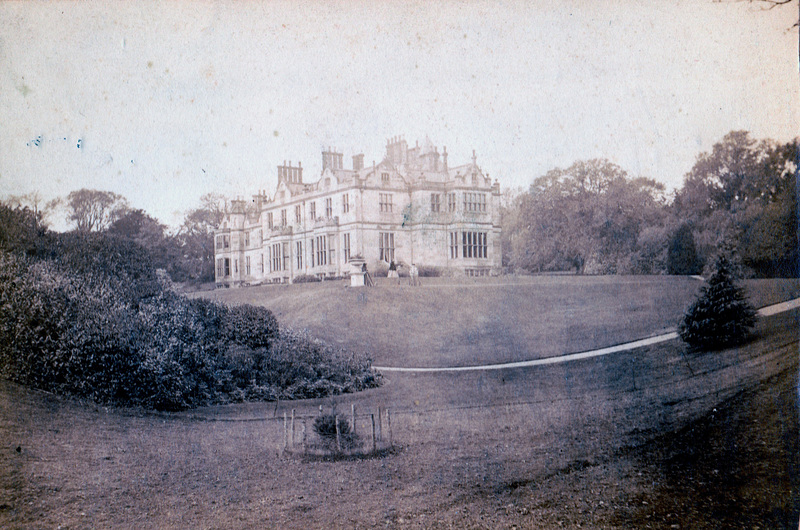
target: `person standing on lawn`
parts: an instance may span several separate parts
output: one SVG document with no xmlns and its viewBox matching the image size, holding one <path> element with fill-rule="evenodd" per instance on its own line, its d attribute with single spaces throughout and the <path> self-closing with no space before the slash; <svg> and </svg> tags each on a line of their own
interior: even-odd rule
<svg viewBox="0 0 800 530">
<path fill-rule="evenodd" d="M 410 286 L 420 286 L 419 277 L 419 272 L 417 266 L 413 262 L 409 271 L 410 279 Z"/>
<path fill-rule="evenodd" d="M 394 278 L 397 279 L 397 283 L 399 284 L 399 274 L 398 272 L 396 263 L 392 260 L 389 265 L 389 269 L 388 271 L 387 278 L 390 279 Z"/>
</svg>

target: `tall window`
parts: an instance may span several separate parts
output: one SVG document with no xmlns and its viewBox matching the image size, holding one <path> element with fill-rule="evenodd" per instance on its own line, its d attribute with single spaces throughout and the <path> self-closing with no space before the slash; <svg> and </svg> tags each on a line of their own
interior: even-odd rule
<svg viewBox="0 0 800 530">
<path fill-rule="evenodd" d="M 328 219 L 329 218 L 333 217 L 332 198 L 326 198 L 325 201 L 325 215 Z"/>
<path fill-rule="evenodd" d="M 268 227 L 269 229 L 273 229 L 274 227 L 274 221 L 273 212 L 268 212 L 267 216 L 268 220 Z"/>
<path fill-rule="evenodd" d="M 286 209 L 282 209 L 281 212 L 281 226 L 285 227 L 286 225 L 287 227 L 287 214 Z"/>
<path fill-rule="evenodd" d="M 234 273 L 238 275 L 239 271 L 238 265 L 239 261 L 238 259 L 234 259 Z"/>
<path fill-rule="evenodd" d="M 258 231 L 258 237 L 259 245 L 263 245 L 263 231 L 264 230 L 260 229 Z"/>
<path fill-rule="evenodd" d="M 394 234 L 390 232 L 386 233 L 379 233 L 379 258 L 384 261 L 389 262 L 394 260 Z"/>
<path fill-rule="evenodd" d="M 440 210 L 440 195 L 438 194 L 431 194 L 431 212 L 438 213 Z"/>
<path fill-rule="evenodd" d="M 458 237 L 458 232 L 449 232 L 449 251 L 450 259 L 458 259 L 458 244 L 459 246 Z"/>
<path fill-rule="evenodd" d="M 226 249 L 230 247 L 230 236 L 226 235 L 221 235 L 216 237 L 216 245 L 218 249 Z"/>
<path fill-rule="evenodd" d="M 224 276 L 224 259 L 219 257 L 216 261 L 216 274 L 217 278 L 220 278 Z"/>
<path fill-rule="evenodd" d="M 471 212 L 486 212 L 486 195 L 482 193 L 464 193 L 464 210 Z"/>
<path fill-rule="evenodd" d="M 311 220 L 315 220 L 316 218 L 316 210 L 315 203 L 313 200 L 310 204 L 310 214 Z"/>
<path fill-rule="evenodd" d="M 296 268 L 300 271 L 303 267 L 303 246 L 302 241 L 296 241 Z"/>
<path fill-rule="evenodd" d="M 390 180 L 389 173 L 387 172 L 383 172 L 381 175 L 381 180 L 382 184 L 387 185 L 389 184 Z"/>
<path fill-rule="evenodd" d="M 282 266 L 283 270 L 290 270 L 290 257 L 291 259 L 290 251 L 289 242 L 283 242 L 282 245 Z"/>
<path fill-rule="evenodd" d="M 281 243 L 276 243 L 272 245 L 271 262 L 271 271 L 277 271 L 281 270 L 282 259 L 281 258 Z"/>
<path fill-rule="evenodd" d="M 249 232 L 245 232 L 244 235 L 244 246 L 247 248 L 251 247 L 250 246 L 250 234 Z"/>
<path fill-rule="evenodd" d="M 262 275 L 265 271 L 264 262 L 264 253 L 260 254 L 260 271 Z"/>
<path fill-rule="evenodd" d="M 351 234 L 347 233 L 343 235 L 343 244 L 342 246 L 344 258 L 345 263 L 349 262 L 350 258 L 350 235 Z"/>
<path fill-rule="evenodd" d="M 448 200 L 448 212 L 452 212 L 456 211 L 456 194 L 454 193 L 449 193 L 447 194 Z"/>
<path fill-rule="evenodd" d="M 295 221 L 297 224 L 301 223 L 302 218 L 302 214 L 301 205 L 296 205 L 295 208 Z"/>
<path fill-rule="evenodd" d="M 317 265 L 319 266 L 328 264 L 327 263 L 326 241 L 327 237 L 325 236 L 316 236 L 317 258 Z"/>
<path fill-rule="evenodd" d="M 336 235 L 328 235 L 328 263 L 332 265 L 336 263 L 335 258 L 335 247 Z"/>
<path fill-rule="evenodd" d="M 310 265 L 312 268 L 315 267 L 316 262 L 315 259 L 315 249 L 314 240 L 312 237 L 310 240 Z"/>
<path fill-rule="evenodd" d="M 251 275 L 251 260 L 250 256 L 246 256 L 246 261 L 245 265 L 246 267 L 245 272 L 247 276 Z"/>
<path fill-rule="evenodd" d="M 467 258 L 487 258 L 487 232 L 471 232 L 462 232 L 462 257 Z"/>
<path fill-rule="evenodd" d="M 342 197 L 342 210 L 344 214 L 348 213 L 350 209 L 349 200 L 349 194 L 345 193 Z"/>
<path fill-rule="evenodd" d="M 228 258 L 224 258 L 224 276 L 229 277 L 231 274 L 230 259 Z"/>
<path fill-rule="evenodd" d="M 379 193 L 379 198 L 380 212 L 392 212 L 392 194 Z"/>
</svg>

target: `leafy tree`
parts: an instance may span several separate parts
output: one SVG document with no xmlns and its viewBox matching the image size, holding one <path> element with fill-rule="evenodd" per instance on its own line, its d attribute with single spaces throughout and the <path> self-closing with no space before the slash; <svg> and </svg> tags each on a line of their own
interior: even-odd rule
<svg viewBox="0 0 800 530">
<path fill-rule="evenodd" d="M 518 197 L 512 205 L 519 211 L 515 214 L 506 214 L 504 220 L 512 220 L 512 225 L 504 224 L 504 231 L 508 232 L 508 263 L 513 267 L 535 271 L 576 269 L 580 274 L 587 267 L 594 272 L 616 272 L 623 261 L 629 262 L 642 228 L 662 223 L 664 206 L 663 185 L 650 179 L 630 178 L 624 170 L 607 160 L 596 159 L 577 162 L 565 169 L 553 169 L 535 180 L 528 193 Z"/>
<path fill-rule="evenodd" d="M 692 275 L 702 273 L 702 263 L 698 257 L 691 228 L 688 224 L 684 223 L 678 229 L 670 242 L 667 259 L 667 270 L 668 274 L 677 275 Z"/>
<path fill-rule="evenodd" d="M 712 350 L 740 344 L 748 339 L 756 322 L 756 312 L 747 300 L 744 290 L 735 283 L 728 258 L 723 254 L 718 257 L 715 272 L 702 289 L 699 297 L 689 308 L 679 325 L 679 334 L 683 341 L 694 349 Z"/>
<path fill-rule="evenodd" d="M 202 281 L 214 281 L 214 230 L 222 224 L 228 208 L 228 200 L 221 194 L 211 193 L 202 196 L 200 200 L 200 206 L 187 212 L 184 221 L 175 237 L 178 251 L 181 257 L 181 268 L 169 272 L 177 282 L 192 279 Z"/>
<path fill-rule="evenodd" d="M 17 254 L 38 255 L 43 253 L 48 245 L 48 236 L 47 229 L 42 225 L 40 215 L 36 212 L 27 207 L 12 207 L 7 204 L 0 204 L 0 250 L 8 251 Z"/>
<path fill-rule="evenodd" d="M 80 232 L 103 231 L 118 217 L 127 210 L 127 202 L 125 198 L 112 192 L 89 189 L 84 188 L 70 193 L 67 197 L 67 205 L 68 209 L 67 220 L 75 223 L 76 230 Z"/>
<path fill-rule="evenodd" d="M 693 224 L 700 257 L 708 256 L 724 242 L 732 242 L 745 263 L 756 275 L 795 274 L 797 241 L 796 236 L 796 196 L 795 185 L 798 155 L 797 140 L 783 144 L 768 140 L 757 141 L 744 131 L 731 131 L 708 152 L 698 155 L 696 163 L 684 179 L 684 186 L 676 193 L 675 215 Z"/>
</svg>

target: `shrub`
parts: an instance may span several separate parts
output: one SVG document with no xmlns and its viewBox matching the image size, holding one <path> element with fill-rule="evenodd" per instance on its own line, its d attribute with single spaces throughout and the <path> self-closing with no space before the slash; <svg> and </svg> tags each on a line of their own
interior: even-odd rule
<svg viewBox="0 0 800 530">
<path fill-rule="evenodd" d="M 292 281 L 294 283 L 307 283 L 320 282 L 321 280 L 317 276 L 305 274 L 303 274 L 295 277 Z"/>
<path fill-rule="evenodd" d="M 419 277 L 442 277 L 442 272 L 441 268 L 434 266 L 422 265 L 418 265 Z"/>
<path fill-rule="evenodd" d="M 276 336 L 278 331 L 278 325 L 277 321 L 269 310 L 265 308 L 245 304 L 228 308 L 222 315 L 221 324 L 224 337 L 229 341 L 252 348 L 267 347 L 270 339 Z"/>
<path fill-rule="evenodd" d="M 728 259 L 722 255 L 717 260 L 716 271 L 702 289 L 699 297 L 689 308 L 679 325 L 679 336 L 694 349 L 716 349 L 739 344 L 747 340 L 756 322 L 756 312 L 747 300 L 744 290 L 736 285 L 731 274 Z"/>
<path fill-rule="evenodd" d="M 337 432 L 336 434 L 337 417 L 334 412 L 330 414 L 323 414 L 317 417 L 313 424 L 314 431 L 328 444 L 336 443 Z M 351 431 L 350 423 L 344 418 L 338 417 L 339 437 L 339 441 L 342 448 L 350 449 L 358 445 L 358 436 Z"/>
<path fill-rule="evenodd" d="M 366 358 L 333 347 L 292 330 L 280 331 L 273 314 L 265 308 L 249 306 L 229 307 L 203 299 L 189 300 L 156 281 L 153 293 L 146 297 L 122 293 L 117 279 L 87 268 L 78 272 L 63 263 L 0 252 L 0 376 L 31 386 L 62 394 L 70 394 L 102 402 L 169 410 L 249 399 L 282 399 L 320 397 L 377 386 L 380 381 Z"/>
</svg>

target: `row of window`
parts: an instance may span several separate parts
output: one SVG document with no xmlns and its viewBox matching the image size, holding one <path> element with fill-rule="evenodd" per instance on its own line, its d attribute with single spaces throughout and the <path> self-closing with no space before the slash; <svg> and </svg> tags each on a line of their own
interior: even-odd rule
<svg viewBox="0 0 800 530">
<path fill-rule="evenodd" d="M 449 255 L 450 259 L 467 258 L 484 259 L 488 257 L 487 233 L 475 231 L 454 232 L 449 232 Z M 323 266 L 335 263 L 335 235 L 320 235 L 308 240 L 310 267 Z M 264 253 L 259 256 L 260 273 L 290 270 L 290 242 L 281 242 L 267 247 L 268 257 L 266 261 L 268 268 L 265 272 L 265 264 Z M 395 261 L 395 234 L 391 232 L 379 232 L 378 237 L 379 259 L 386 262 Z M 217 277 L 227 277 L 231 275 L 231 258 L 218 258 L 217 263 Z M 295 265 L 297 270 L 303 269 L 304 241 L 295 241 Z M 351 235 L 347 233 L 342 235 L 342 251 L 345 264 L 350 261 L 351 254 Z M 250 256 L 245 256 L 245 272 L 248 276 L 252 274 Z M 238 274 L 238 259 L 233 259 L 233 273 Z M 483 269 L 476 269 L 476 274 L 483 274 Z"/>
<path fill-rule="evenodd" d="M 486 193 L 463 193 L 463 210 L 470 212 L 486 212 L 487 204 Z M 393 213 L 393 195 L 388 193 L 379 193 L 379 210 L 383 213 Z M 440 213 L 442 206 L 440 194 L 433 193 L 430 197 L 431 212 Z M 230 248 L 230 238 L 226 235 L 217 236 L 216 243 L 216 249 L 225 249 Z M 452 212 L 456 211 L 457 202 L 455 193 L 447 193 L 447 211 Z M 331 198 L 325 198 L 325 216 L 329 218 L 333 217 L 333 206 Z M 342 198 L 342 213 L 350 213 L 349 194 L 345 193 Z M 280 226 L 284 227 L 288 225 L 287 210 L 283 208 L 280 212 Z M 299 224 L 302 220 L 302 205 L 295 205 L 295 222 Z M 309 206 L 309 212 L 311 220 L 317 219 L 316 202 L 312 201 Z M 274 212 L 267 212 L 267 224 L 269 229 L 275 228 Z M 244 232 L 244 248 L 250 248 L 251 244 L 249 232 Z M 263 232 L 259 229 L 258 238 L 263 244 Z"/>
<path fill-rule="evenodd" d="M 467 258 L 488 258 L 487 232 L 465 231 L 460 233 L 461 237 L 459 239 L 459 232 L 449 232 L 449 253 L 450 259 Z M 462 250 L 459 257 L 459 249 Z"/>
<path fill-rule="evenodd" d="M 267 256 L 266 263 L 264 253 L 259 256 L 260 273 L 290 270 L 291 255 L 289 242 L 273 243 L 267 247 Z M 309 267 L 322 266 L 335 263 L 335 235 L 322 235 L 308 240 L 309 250 Z M 231 258 L 217 258 L 217 277 L 226 277 L 231 276 Z M 295 241 L 295 263 L 298 270 L 303 269 L 304 247 L 304 241 Z M 351 255 L 351 237 L 349 233 L 342 235 L 342 251 L 345 263 L 349 262 Z M 252 272 L 250 256 L 245 256 L 245 274 L 249 276 Z M 233 274 L 238 274 L 239 259 L 233 259 Z"/>
<path fill-rule="evenodd" d="M 324 201 L 325 217 L 329 218 L 333 217 L 333 207 L 332 198 L 326 198 Z M 350 208 L 349 193 L 342 194 L 342 213 L 349 213 Z M 297 224 L 302 223 L 302 205 L 296 205 L 294 212 L 294 219 Z M 312 221 L 317 218 L 316 201 L 309 202 L 309 215 Z M 269 229 L 275 228 L 274 212 L 267 212 L 267 224 Z M 286 227 L 288 222 L 286 209 L 280 211 L 280 226 Z"/>
</svg>

